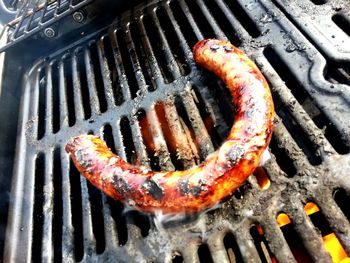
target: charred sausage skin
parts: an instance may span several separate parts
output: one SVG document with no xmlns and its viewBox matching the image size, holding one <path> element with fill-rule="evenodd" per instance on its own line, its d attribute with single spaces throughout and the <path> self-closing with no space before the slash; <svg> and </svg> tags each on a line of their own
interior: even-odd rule
<svg viewBox="0 0 350 263">
<path fill-rule="evenodd" d="M 220 148 L 199 165 L 183 171 L 158 172 L 143 170 L 128 163 L 113 153 L 101 139 L 92 135 L 83 135 L 72 138 L 66 146 L 66 150 L 70 155 L 79 172 L 87 178 L 91 183 L 111 197 L 124 202 L 136 209 L 149 212 L 160 210 L 164 213 L 197 212 L 213 206 L 233 193 L 238 187 L 242 185 L 259 164 L 262 155 L 268 145 L 272 134 L 274 113 L 274 107 L 269 87 L 265 79 L 255 64 L 238 49 L 226 41 L 214 39 L 209 39 L 198 42 L 193 49 L 194 60 L 201 66 L 214 73 L 225 82 L 232 96 L 236 112 L 233 126 L 228 137 Z"/>
</svg>

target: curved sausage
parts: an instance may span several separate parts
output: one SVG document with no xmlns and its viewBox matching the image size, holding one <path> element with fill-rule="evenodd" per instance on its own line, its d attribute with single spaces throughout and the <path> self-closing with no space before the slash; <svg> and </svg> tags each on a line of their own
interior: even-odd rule
<svg viewBox="0 0 350 263">
<path fill-rule="evenodd" d="M 262 155 L 267 147 L 271 137 L 273 127 L 274 107 L 270 91 L 267 82 L 255 64 L 238 49 L 227 41 L 212 39 L 199 41 L 194 47 L 194 60 L 203 67 L 213 72 L 225 82 L 232 96 L 236 112 L 233 126 L 228 137 L 219 149 L 218 149 L 199 165 L 183 171 L 159 172 L 143 170 L 128 163 L 118 156 L 114 154 L 100 138 L 90 135 L 82 135 L 71 139 L 66 148 L 79 172 L 87 178 L 91 183 L 111 197 L 117 200 L 123 201 L 136 209 L 149 212 L 160 210 L 164 213 L 191 212 L 197 212 L 213 206 L 231 195 L 238 187 L 242 185 L 259 164 Z"/>
</svg>

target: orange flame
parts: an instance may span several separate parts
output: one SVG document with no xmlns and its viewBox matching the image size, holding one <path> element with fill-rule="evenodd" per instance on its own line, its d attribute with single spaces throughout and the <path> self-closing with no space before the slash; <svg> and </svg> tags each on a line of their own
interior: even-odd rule
<svg viewBox="0 0 350 263">
<path fill-rule="evenodd" d="M 291 221 L 288 215 L 284 213 L 280 213 L 277 217 L 277 222 L 279 226 L 279 227 L 283 227 L 283 226 L 288 224 L 292 222 Z"/>
<path fill-rule="evenodd" d="M 350 257 L 348 257 L 344 249 L 340 243 L 338 239 L 334 233 L 332 233 L 322 237 L 323 239 L 324 245 L 326 250 L 328 251 L 332 258 L 333 262 L 340 263 L 350 262 Z"/>
<path fill-rule="evenodd" d="M 284 213 L 280 213 L 277 217 L 277 222 L 279 226 L 279 227 L 283 227 L 283 226 L 288 224 L 292 222 L 291 221 L 288 215 Z M 316 204 L 310 202 L 306 204 L 304 208 L 307 215 L 310 215 L 319 211 L 319 209 Z"/>
<path fill-rule="evenodd" d="M 323 236 L 323 242 L 326 250 L 328 251 L 332 258 L 333 262 L 337 263 L 341 263 L 350 262 L 350 257 L 348 257 L 345 251 L 340 242 L 334 233 L 330 233 L 330 234 Z M 309 202 L 304 207 L 306 214 L 310 215 L 311 214 L 318 212 L 319 210 L 318 206 L 315 203 Z"/>
<path fill-rule="evenodd" d="M 323 239 L 324 246 L 327 251 L 331 256 L 334 263 L 350 263 L 350 258 L 346 253 L 343 247 L 338 239 L 334 233 L 329 234 L 322 237 Z M 310 202 L 309 202 L 305 205 L 304 209 L 306 214 L 309 215 L 313 214 L 320 211 L 319 207 L 314 203 Z M 284 213 L 280 213 L 277 217 L 277 222 L 279 226 L 280 227 L 284 227 L 283 226 L 288 224 L 292 222 L 291 221 L 288 215 Z"/>
<path fill-rule="evenodd" d="M 319 211 L 319 209 L 317 205 L 311 202 L 309 202 L 305 205 L 304 209 L 307 215 L 310 215 Z"/>
<path fill-rule="evenodd" d="M 257 182 L 262 190 L 266 190 L 270 187 L 271 183 L 271 182 L 266 174 L 265 170 L 261 167 L 257 167 L 254 173 L 255 178 L 256 176 Z"/>
<path fill-rule="evenodd" d="M 260 225 L 256 224 L 255 226 L 256 226 L 257 231 L 260 235 L 264 235 L 264 233 L 263 229 Z"/>
</svg>

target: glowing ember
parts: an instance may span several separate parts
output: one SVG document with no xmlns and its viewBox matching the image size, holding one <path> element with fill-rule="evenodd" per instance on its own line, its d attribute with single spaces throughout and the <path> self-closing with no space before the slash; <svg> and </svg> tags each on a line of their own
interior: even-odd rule
<svg viewBox="0 0 350 263">
<path fill-rule="evenodd" d="M 257 224 L 255 225 L 257 230 L 260 235 L 263 235 L 264 233 L 263 228 L 259 225 Z"/>
<path fill-rule="evenodd" d="M 277 222 L 279 226 L 279 227 L 283 227 L 283 226 L 288 224 L 292 222 L 291 221 L 288 215 L 284 213 L 280 213 L 277 217 Z"/>
<path fill-rule="evenodd" d="M 304 209 L 307 215 L 310 215 L 319 211 L 319 209 L 317 205 L 311 202 L 309 202 L 305 205 Z"/>
<path fill-rule="evenodd" d="M 332 233 L 322 237 L 325 248 L 328 251 L 332 258 L 333 262 L 338 263 L 342 262 L 340 263 L 350 262 L 350 258 L 347 255 L 344 249 L 338 239 L 334 233 Z M 307 215 L 311 215 L 312 214 L 320 211 L 318 207 L 315 203 L 309 202 L 305 205 L 304 209 Z"/>
<path fill-rule="evenodd" d="M 280 213 L 277 218 L 277 222 L 279 226 L 279 227 L 283 227 L 283 226 L 288 224 L 292 222 L 291 221 L 288 215 L 284 213 Z M 319 209 L 317 205 L 311 202 L 309 202 L 305 205 L 304 209 L 306 214 L 309 215 L 310 215 L 319 211 Z"/>
<path fill-rule="evenodd" d="M 255 171 L 254 170 L 254 174 L 257 180 L 257 182 L 262 190 L 266 190 L 270 187 L 271 183 L 271 182 L 267 176 L 266 173 L 262 167 L 257 167 Z"/>
<path fill-rule="evenodd" d="M 323 237 L 323 240 L 325 248 L 330 254 L 332 258 L 333 262 L 337 263 L 341 263 L 350 262 L 350 257 L 348 257 L 344 249 L 340 243 L 334 232 Z"/>
<path fill-rule="evenodd" d="M 331 256 L 334 263 L 350 263 L 350 258 L 346 253 L 340 242 L 334 233 L 330 233 L 322 237 L 325 248 Z M 288 215 L 284 213 L 280 213 L 277 217 L 277 222 L 280 228 L 286 225 L 291 223 L 291 221 Z M 320 211 L 319 207 L 314 203 L 310 202 L 309 202 L 305 205 L 304 209 L 306 214 L 309 215 L 316 213 Z"/>
</svg>

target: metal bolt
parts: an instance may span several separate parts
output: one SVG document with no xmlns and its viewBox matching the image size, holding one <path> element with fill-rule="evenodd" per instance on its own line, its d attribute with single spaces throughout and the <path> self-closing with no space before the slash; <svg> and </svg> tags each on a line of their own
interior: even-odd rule
<svg viewBox="0 0 350 263">
<path fill-rule="evenodd" d="M 82 23 L 84 21 L 85 17 L 83 12 L 81 11 L 77 11 L 73 13 L 73 17 L 74 21 L 78 23 Z"/>
<path fill-rule="evenodd" d="M 55 35 L 56 34 L 54 29 L 51 27 L 47 27 L 49 28 L 45 28 L 44 31 L 44 35 L 48 38 L 53 38 Z"/>
</svg>

